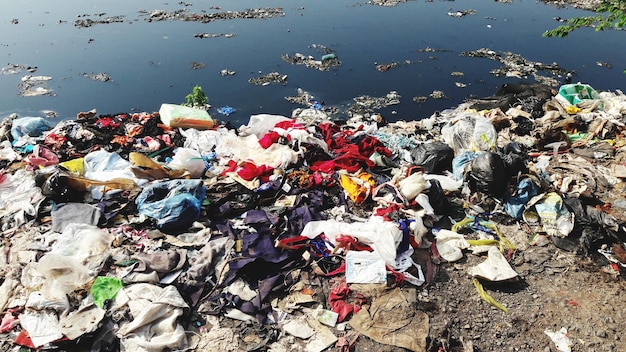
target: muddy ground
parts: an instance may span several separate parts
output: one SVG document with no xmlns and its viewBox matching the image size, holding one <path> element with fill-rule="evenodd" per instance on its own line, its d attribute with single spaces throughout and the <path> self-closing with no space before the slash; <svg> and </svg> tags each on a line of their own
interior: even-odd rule
<svg viewBox="0 0 626 352">
<path fill-rule="evenodd" d="M 623 277 L 611 272 L 607 262 L 599 258 L 587 258 L 562 251 L 550 243 L 542 247 L 534 246 L 517 253 L 514 259 L 515 269 L 520 275 L 520 282 L 484 287 L 491 296 L 509 309 L 507 314 L 482 301 L 467 272 L 468 268 L 484 260 L 470 253 L 460 262 L 443 264 L 433 284 L 421 292 L 427 291 L 427 295 L 419 295 L 418 308 L 426 312 L 430 317 L 429 351 L 559 351 L 544 330 L 558 331 L 565 326 L 572 344 L 572 351 L 626 351 L 626 339 L 622 333 L 626 313 L 625 282 Z M 355 351 L 398 351 L 400 349 L 374 345 L 367 338 L 361 337 Z"/>
</svg>

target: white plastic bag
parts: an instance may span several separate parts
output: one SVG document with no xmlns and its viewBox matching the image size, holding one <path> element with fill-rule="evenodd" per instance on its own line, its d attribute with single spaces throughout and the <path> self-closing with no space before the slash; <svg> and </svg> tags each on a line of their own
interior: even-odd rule
<svg viewBox="0 0 626 352">
<path fill-rule="evenodd" d="M 174 155 L 168 165 L 171 169 L 178 170 L 185 170 L 189 171 L 191 178 L 201 178 L 204 172 L 205 168 L 205 164 L 201 154 L 197 151 L 193 149 L 189 148 L 176 148 L 174 151 Z"/>
<path fill-rule="evenodd" d="M 290 118 L 279 115 L 263 114 L 258 114 L 251 116 L 247 125 L 239 127 L 239 131 L 241 135 L 245 136 L 250 135 L 254 135 L 258 138 L 260 138 L 268 132 L 274 128 L 277 123 L 291 120 Z"/>
</svg>

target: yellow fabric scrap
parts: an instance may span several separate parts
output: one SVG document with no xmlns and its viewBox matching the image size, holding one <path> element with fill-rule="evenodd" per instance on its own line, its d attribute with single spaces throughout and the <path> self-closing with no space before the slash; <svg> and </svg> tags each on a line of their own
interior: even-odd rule
<svg viewBox="0 0 626 352">
<path fill-rule="evenodd" d="M 583 110 L 582 109 L 574 105 L 571 105 L 566 108 L 566 112 L 571 115 L 579 113 Z"/>
<path fill-rule="evenodd" d="M 348 196 L 355 204 L 359 204 L 365 201 L 370 194 L 375 185 L 375 180 L 372 175 L 366 172 L 360 172 L 354 176 L 346 174 L 341 174 L 340 176 L 339 183 L 348 194 Z"/>
</svg>

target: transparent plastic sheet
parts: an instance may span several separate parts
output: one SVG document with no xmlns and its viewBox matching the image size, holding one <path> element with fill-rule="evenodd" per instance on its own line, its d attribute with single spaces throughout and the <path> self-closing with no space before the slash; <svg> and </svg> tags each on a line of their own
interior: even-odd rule
<svg viewBox="0 0 626 352">
<path fill-rule="evenodd" d="M 105 150 L 98 150 L 87 154 L 84 158 L 84 177 L 90 179 L 100 181 L 106 181 L 117 178 L 125 178 L 133 180 L 137 180 L 134 175 L 130 170 L 131 164 L 128 160 L 123 159 L 118 153 L 112 153 Z"/>
<path fill-rule="evenodd" d="M 88 284 L 102 268 L 110 254 L 113 235 L 106 231 L 94 226 L 81 224 L 71 224 L 66 226 L 63 232 L 52 246 L 50 251 L 40 259 L 33 267 L 44 277 L 41 290 L 47 297 L 55 297 L 62 293 L 67 294 Z M 32 272 L 25 278 L 26 270 L 22 277 L 35 286 L 41 279 L 36 272 Z"/>
<path fill-rule="evenodd" d="M 372 247 L 375 253 L 383 259 L 388 266 L 396 269 L 396 249 L 402 238 L 402 232 L 394 222 L 388 222 L 375 217 L 371 217 L 368 222 L 362 222 L 349 223 L 332 220 L 311 221 L 305 225 L 301 235 L 312 239 L 323 233 L 332 242 L 336 243 L 335 239 L 341 235 L 345 235 L 358 237 L 359 242 Z"/>
<path fill-rule="evenodd" d="M 32 173 L 24 169 L 20 169 L 13 174 L 0 174 L 0 231 L 5 231 L 16 227 L 26 223 L 28 219 L 36 215 L 38 204 L 44 197 L 40 188 L 36 186 L 35 178 Z"/>
<path fill-rule="evenodd" d="M 244 135 L 254 135 L 258 138 L 260 138 L 268 132 L 274 128 L 277 123 L 291 120 L 290 118 L 283 116 L 279 115 L 263 114 L 257 114 L 250 117 L 248 124 L 240 127 L 238 131 Z"/>
<path fill-rule="evenodd" d="M 475 112 L 465 112 L 444 125 L 441 130 L 441 134 L 445 143 L 452 147 L 456 155 L 463 151 L 469 150 L 474 152 L 479 151 L 491 151 L 495 150 L 497 137 L 497 133 L 494 127 L 488 119 Z"/>
</svg>

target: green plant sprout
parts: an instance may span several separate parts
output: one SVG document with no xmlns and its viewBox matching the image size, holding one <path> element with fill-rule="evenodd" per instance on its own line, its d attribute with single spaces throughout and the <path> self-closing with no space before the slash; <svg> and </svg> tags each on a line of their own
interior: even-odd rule
<svg viewBox="0 0 626 352">
<path fill-rule="evenodd" d="M 180 105 L 198 108 L 205 108 L 208 101 L 208 97 L 206 95 L 203 91 L 201 86 L 197 85 L 192 89 L 192 92 L 186 96 L 186 102 Z"/>
</svg>

